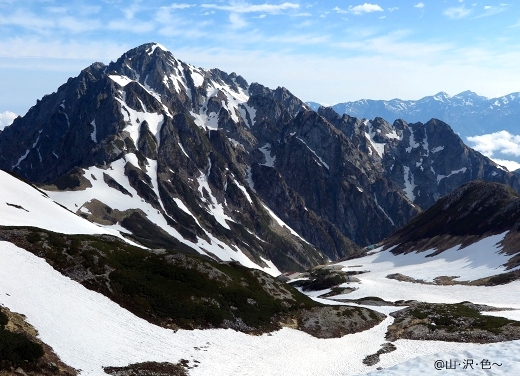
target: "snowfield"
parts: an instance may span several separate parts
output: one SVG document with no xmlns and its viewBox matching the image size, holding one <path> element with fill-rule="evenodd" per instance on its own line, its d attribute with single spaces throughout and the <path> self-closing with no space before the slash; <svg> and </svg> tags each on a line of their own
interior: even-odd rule
<svg viewBox="0 0 520 376">
<path fill-rule="evenodd" d="M 190 366 L 198 366 L 188 370 L 191 376 L 223 375 L 351 375 L 366 374 L 373 371 L 378 375 L 407 375 L 435 372 L 434 364 L 435 360 L 474 359 L 475 363 L 485 359 L 503 364 L 493 368 L 492 374 L 520 374 L 520 341 L 486 345 L 429 341 L 398 340 L 394 342 L 398 350 L 381 356 L 381 361 L 373 366 L 365 366 L 361 361 L 368 355 L 376 353 L 385 341 L 386 328 L 394 320 L 390 316 L 377 326 L 369 330 L 335 339 L 317 339 L 305 333 L 287 328 L 268 334 L 253 336 L 225 329 L 188 331 L 180 330 L 176 332 L 155 326 L 135 316 L 100 294 L 90 291 L 56 271 L 42 259 L 8 242 L 0 242 L 0 303 L 13 311 L 26 315 L 28 321 L 37 329 L 42 340 L 51 346 L 66 364 L 82 370 L 81 375 L 104 375 L 102 366 L 122 366 L 137 362 L 152 361 L 177 363 L 181 359 L 188 359 Z M 363 264 L 363 268 L 374 272 L 359 275 L 359 290 L 344 297 L 353 298 L 372 295 L 391 300 L 403 298 L 450 302 L 463 300 L 520 308 L 520 302 L 512 302 L 511 293 L 520 290 L 520 282 L 494 287 L 432 286 L 387 280 L 383 275 L 393 271 L 390 260 L 376 261 L 384 252 L 363 258 L 340 263 L 346 267 Z M 405 257 L 395 256 L 395 270 L 406 266 Z M 397 307 L 368 307 L 387 314 Z M 507 316 L 520 320 L 520 311 L 508 311 Z M 432 267 L 426 262 L 416 267 L 427 270 Z M 460 368 L 454 372 L 469 372 Z M 388 368 L 381 371 L 375 371 L 379 367 Z"/>
<path fill-rule="evenodd" d="M 65 234 L 107 234 L 116 236 L 128 242 L 133 243 L 122 237 L 119 231 L 112 229 L 99 226 L 82 218 L 57 204 L 43 193 L 5 172 L 0 170 L 0 213 L 0 225 L 5 226 L 31 226 Z"/>
<path fill-rule="evenodd" d="M 126 163 L 128 162 L 139 168 L 139 164 L 136 155 L 128 152 L 124 157 L 112 162 L 108 170 L 97 167 L 89 167 L 85 172 L 84 177 L 89 180 L 92 186 L 81 191 L 50 191 L 46 192 L 50 197 L 72 211 L 77 210 L 93 200 L 98 200 L 114 209 L 123 211 L 130 209 L 139 209 L 143 211 L 149 220 L 160 227 L 173 237 L 204 255 L 213 254 L 225 261 L 238 261 L 244 266 L 262 270 L 274 276 L 282 274 L 270 260 L 262 267 L 256 264 L 239 249 L 232 247 L 216 238 L 209 231 L 205 231 L 211 242 L 199 237 L 195 243 L 187 240 L 174 228 L 168 224 L 164 216 L 150 204 L 142 199 L 137 192 L 130 184 L 128 178 L 124 173 Z M 199 184 L 204 187 L 213 199 L 209 211 L 222 225 L 229 228 L 225 220 L 230 218 L 225 215 L 222 206 L 212 194 L 205 174 L 199 178 Z M 147 158 L 147 173 L 152 181 L 152 187 L 162 205 L 158 189 L 157 176 L 157 161 Z M 126 189 L 132 196 L 126 195 L 118 190 L 110 188 L 104 180 L 103 174 L 108 175 Z M 176 200 L 182 210 L 197 220 L 180 198 Z M 106 227 L 107 231 L 115 231 L 122 228 L 118 225 Z"/>
</svg>

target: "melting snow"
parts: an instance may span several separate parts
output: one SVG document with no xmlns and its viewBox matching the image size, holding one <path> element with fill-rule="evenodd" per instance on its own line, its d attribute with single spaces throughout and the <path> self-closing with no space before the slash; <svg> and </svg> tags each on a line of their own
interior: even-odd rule
<svg viewBox="0 0 520 376">
<path fill-rule="evenodd" d="M 96 124 L 95 119 L 90 123 L 93 127 L 93 130 L 90 135 L 93 142 L 97 143 L 96 132 L 97 134 L 97 128 Z"/>
<path fill-rule="evenodd" d="M 335 339 L 318 339 L 299 331 L 287 328 L 268 334 L 253 336 L 225 329 L 183 331 L 174 331 L 155 326 L 133 315 L 105 297 L 82 286 L 57 272 L 43 260 L 9 243 L 0 242 L 0 258 L 9 261 L 0 263 L 0 304 L 27 316 L 27 321 L 38 330 L 40 338 L 52 347 L 64 362 L 82 371 L 82 375 L 105 375 L 102 366 L 126 366 L 131 363 L 150 361 L 178 363 L 181 358 L 188 359 L 191 365 L 199 365 L 189 370 L 191 376 L 211 375 L 215 376 L 242 375 L 252 376 L 297 374 L 303 376 L 319 375 L 342 376 L 365 374 L 373 370 L 376 375 L 411 375 L 420 370 L 422 374 L 431 374 L 435 359 L 469 358 L 497 360 L 505 364 L 496 371 L 505 375 L 520 374 L 520 363 L 515 361 L 520 350 L 520 341 L 515 341 L 486 345 L 432 341 L 395 340 L 397 351 L 382 355 L 379 363 L 370 367 L 362 363 L 364 357 L 377 351 L 385 341 L 386 328 L 394 320 L 389 316 L 380 324 L 369 330 Z M 402 290 L 405 285 L 404 299 L 417 299 L 426 286 L 395 281 L 396 288 L 381 287 L 374 273 L 366 273 L 358 276 L 363 282 L 360 287 L 373 291 L 373 284 L 379 287 L 373 295 L 385 298 Z M 510 306 L 511 288 L 520 287 L 516 281 L 513 286 L 475 287 L 458 293 L 457 302 L 478 296 L 481 303 L 497 301 Z M 367 270 L 379 264 L 368 264 L 368 258 L 346 261 L 344 265 L 364 263 Z M 398 308 L 382 306 L 372 308 L 387 314 Z M 352 298 L 369 296 L 356 290 Z M 442 299 L 442 290 L 433 296 Z M 446 291 L 459 286 L 444 286 Z M 432 355 L 449 351 L 448 355 Z M 376 371 L 377 366 L 388 369 Z"/>
<path fill-rule="evenodd" d="M 225 214 L 223 204 L 219 203 L 217 199 L 213 194 L 208 182 L 208 176 L 211 170 L 211 162 L 210 160 L 208 171 L 208 175 L 200 171 L 200 175 L 197 179 L 199 187 L 198 188 L 201 197 L 208 205 L 208 212 L 213 215 L 218 222 L 226 229 L 230 229 L 229 225 L 227 224 L 226 220 L 233 221 L 232 218 Z M 209 196 L 209 200 L 205 199 L 204 190 Z"/>
<path fill-rule="evenodd" d="M 269 143 L 267 143 L 262 147 L 258 149 L 264 154 L 265 160 L 266 161 L 263 165 L 271 167 L 273 167 L 276 159 L 276 156 L 271 157 L 271 144 Z"/>
<path fill-rule="evenodd" d="M 406 152 L 410 153 L 412 149 L 416 148 L 420 146 L 420 144 L 415 142 L 414 135 L 414 133 L 411 127 L 408 129 L 410 130 L 409 147 L 405 148 Z"/>
<path fill-rule="evenodd" d="M 376 152 L 379 156 L 381 159 L 383 156 L 384 152 L 384 148 L 386 144 L 387 143 L 378 143 L 373 140 L 373 138 L 376 132 L 373 131 L 372 124 L 370 121 L 366 120 L 365 119 L 364 123 L 368 128 L 368 132 L 365 132 L 365 135 Z"/>
<path fill-rule="evenodd" d="M 272 218 L 277 222 L 279 226 L 284 227 L 288 230 L 295 236 L 307 243 L 309 243 L 304 239 L 289 226 L 284 222 L 264 203 L 262 203 L 263 206 Z"/>
<path fill-rule="evenodd" d="M 323 165 L 325 168 L 329 169 L 329 168 L 328 164 L 324 162 L 322 158 L 318 156 L 314 150 L 309 147 L 305 141 L 298 137 L 295 137 L 304 144 L 314 155 L 319 160 L 319 164 Z"/>
<path fill-rule="evenodd" d="M 121 110 L 126 126 L 123 130 L 129 133 L 131 138 L 136 146 L 138 142 L 140 127 L 143 121 L 147 121 L 150 132 L 155 136 L 158 143 L 160 139 L 159 134 L 164 121 L 164 116 L 161 114 L 146 112 L 136 111 L 129 107 L 123 99 L 115 98 L 121 103 Z"/>
<path fill-rule="evenodd" d="M 191 78 L 192 78 L 195 87 L 199 87 L 202 86 L 204 79 L 203 75 L 197 70 L 190 67 Z"/>
<path fill-rule="evenodd" d="M 0 221 L 0 225 L 7 226 L 31 226 L 66 234 L 108 234 L 121 237 L 119 233 L 115 231 L 108 230 L 94 224 L 56 204 L 53 200 L 31 186 L 22 182 L 3 171 L 0 171 L 0 197 L 2 197 L 0 204 L 1 212 Z M 20 206 L 22 209 L 8 205 L 7 203 Z M 81 207 L 83 203 L 77 206 Z"/>
<path fill-rule="evenodd" d="M 108 77 L 122 87 L 124 87 L 131 82 L 133 82 L 133 80 L 132 80 L 126 76 L 120 75 L 109 75 Z"/>
<path fill-rule="evenodd" d="M 461 173 L 459 172 L 465 173 L 467 169 L 466 167 L 460 168 L 462 169 L 452 171 L 449 175 L 437 175 L 437 184 L 439 184 L 441 180 L 445 178 L 453 175 L 456 174 Z"/>
<path fill-rule="evenodd" d="M 111 163 L 110 168 L 106 169 L 91 167 L 87 169 L 84 176 L 90 180 L 93 187 L 80 191 L 70 191 L 60 192 L 52 191 L 46 192 L 50 197 L 71 210 L 75 211 L 85 203 L 95 199 L 99 200 L 113 209 L 124 211 L 130 209 L 141 209 L 146 217 L 173 237 L 204 255 L 209 255 L 207 251 L 224 261 L 237 261 L 247 267 L 259 269 L 275 276 L 280 274 L 279 269 L 269 267 L 261 267 L 256 264 L 242 252 L 238 252 L 203 229 L 211 241 L 200 238 L 194 243 L 183 238 L 181 234 L 174 228 L 169 226 L 163 214 L 140 197 L 135 189 L 130 186 L 128 179 L 124 174 L 124 167 L 127 161 L 138 167 L 138 160 L 134 153 L 127 153 L 124 159 L 120 159 Z M 224 213 L 222 205 L 217 203 L 216 199 L 212 194 L 206 177 L 203 173 L 199 180 L 208 192 L 213 202 L 208 205 L 210 214 L 214 215 L 217 221 L 228 228 L 226 220 L 233 220 Z M 103 173 L 107 174 L 131 193 L 132 198 L 115 189 L 108 187 L 103 178 Z M 152 180 L 152 189 L 158 194 L 156 172 L 156 161 L 147 159 L 148 167 L 148 174 Z M 96 228 L 103 234 L 113 230 L 109 227 L 101 228 L 81 218 L 76 217 Z M 184 206 L 178 205 L 183 210 L 189 210 Z M 58 227 L 54 231 L 63 232 Z M 158 195 L 161 206 L 163 203 Z M 114 231 L 114 235 L 121 235 Z M 96 178 L 90 179 L 92 175 Z"/>
<path fill-rule="evenodd" d="M 409 170 L 411 169 L 407 166 L 403 166 L 404 172 L 404 191 L 406 195 L 410 201 L 414 202 L 415 198 L 415 193 L 414 195 L 413 191 L 417 185 L 414 182 L 414 174 Z"/>
<path fill-rule="evenodd" d="M 247 189 L 245 187 L 235 180 L 234 179 L 234 184 L 242 191 L 246 198 L 252 206 L 253 202 L 251 198 L 251 197 L 247 191 Z"/>
</svg>

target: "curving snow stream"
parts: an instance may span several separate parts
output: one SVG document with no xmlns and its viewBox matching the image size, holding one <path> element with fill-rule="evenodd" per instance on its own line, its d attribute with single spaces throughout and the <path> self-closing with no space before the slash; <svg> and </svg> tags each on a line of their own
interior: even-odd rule
<svg viewBox="0 0 520 376">
<path fill-rule="evenodd" d="M 318 339 L 299 331 L 287 328 L 257 337 L 230 330 L 218 329 L 214 330 L 174 331 L 155 326 L 137 317 L 102 295 L 87 289 L 56 271 L 44 260 L 8 242 L 0 241 L 0 304 L 26 316 L 28 322 L 36 328 L 42 341 L 50 345 L 65 363 L 81 371 L 81 375 L 104 375 L 103 367 L 128 365 L 132 363 L 150 361 L 178 363 L 181 359 L 189 360 L 190 376 L 269 375 L 319 375 L 330 376 L 367 374 L 384 375 L 410 375 L 435 373 L 434 361 L 473 359 L 477 363 L 484 359 L 501 364 L 489 370 L 474 370 L 475 373 L 512 375 L 520 373 L 520 341 L 484 345 L 433 341 L 396 340 L 397 350 L 380 356 L 380 362 L 371 367 L 361 363 L 366 356 L 377 352 L 385 341 L 385 332 L 394 319 L 389 316 L 380 324 L 369 330 L 335 339 Z M 452 303 L 467 300 L 478 303 L 519 309 L 492 313 L 520 321 L 520 281 L 493 287 L 457 286 L 440 286 L 402 282 L 385 278 L 392 272 L 430 281 L 438 275 L 460 276 L 460 280 L 474 279 L 501 273 L 506 257 L 500 253 L 499 243 L 506 234 L 491 236 L 463 249 L 453 248 L 433 257 L 424 258 L 429 252 L 394 256 L 388 251 L 375 250 L 370 256 L 338 263 L 346 270 L 368 271 L 357 276 L 361 282 L 351 282 L 348 286 L 358 288 L 350 294 L 336 297 L 351 299 L 375 296 L 391 301 L 403 299 Z M 108 233 L 121 236 L 116 228 L 104 228 L 93 224 L 57 205 L 43 193 L 1 171 L 0 188 L 2 192 L 0 225 L 33 226 L 70 234 L 91 234 Z M 391 306 L 370 307 L 386 314 L 400 308 Z M 316 298 L 327 290 L 309 294 L 315 299 L 331 304 L 341 303 Z M 84 192 L 96 197 L 98 193 L 95 187 Z M 470 374 L 460 367 L 449 372 Z M 76 208 L 75 201 L 65 202 L 67 207 Z M 92 197 L 82 197 L 78 206 Z M 115 170 L 107 170 L 117 179 Z M 103 180 L 101 175 L 94 183 Z M 91 168 L 90 173 L 99 173 Z"/>
<path fill-rule="evenodd" d="M 81 371 L 81 375 L 104 375 L 103 366 L 122 366 L 137 362 L 152 361 L 176 363 L 185 358 L 193 368 L 189 369 L 189 375 L 355 375 L 373 372 L 378 375 L 429 374 L 435 371 L 434 362 L 439 359 L 475 359 L 475 363 L 485 358 L 503 365 L 492 369 L 492 374 L 520 374 L 520 341 L 485 345 L 431 341 L 398 340 L 394 342 L 398 350 L 381 356 L 381 361 L 373 367 L 366 366 L 361 362 L 367 355 L 375 353 L 385 341 L 386 327 L 394 320 L 390 316 L 377 326 L 369 330 L 335 339 L 317 339 L 303 332 L 286 328 L 279 331 L 259 336 L 253 336 L 230 330 L 219 329 L 215 330 L 174 331 L 155 326 L 135 316 L 100 294 L 90 291 L 56 271 L 42 259 L 8 242 L 0 242 L 0 303 L 13 311 L 26 315 L 27 321 L 38 330 L 40 338 L 52 347 L 65 363 Z M 520 302 L 511 302 L 511 291 L 520 291 L 520 282 L 493 287 L 441 286 L 420 285 L 390 280 L 383 281 L 394 285 L 384 287 L 381 275 L 389 271 L 391 261 L 373 262 L 379 257 L 388 255 L 377 254 L 364 258 L 341 263 L 345 267 L 360 265 L 373 272 L 359 275 L 361 282 L 354 298 L 374 293 L 383 298 L 399 298 L 401 293 L 409 299 L 426 296 L 438 301 L 453 302 L 462 297 L 480 303 L 491 303 L 520 308 Z M 397 307 L 370 307 L 387 314 Z M 520 319 L 520 311 L 506 311 L 510 318 Z M 424 263 L 419 268 L 429 269 L 431 265 Z M 397 259 L 396 264 L 405 265 L 406 261 Z M 469 372 L 460 368 L 453 373 Z M 453 287 L 454 294 L 446 294 Z M 361 292 L 366 285 L 367 294 Z"/>
</svg>

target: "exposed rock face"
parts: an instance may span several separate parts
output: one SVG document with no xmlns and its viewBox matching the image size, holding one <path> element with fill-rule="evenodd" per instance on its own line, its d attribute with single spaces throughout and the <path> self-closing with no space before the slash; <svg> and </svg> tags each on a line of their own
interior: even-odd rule
<svg viewBox="0 0 520 376">
<path fill-rule="evenodd" d="M 386 338 L 391 341 L 399 339 L 432 340 L 463 342 L 488 343 L 514 340 L 520 338 L 520 322 L 500 317 L 481 315 L 479 307 L 469 302 L 464 302 L 457 304 L 447 304 L 415 303 L 405 309 L 390 313 L 395 319 L 393 324 L 388 327 Z"/>
<path fill-rule="evenodd" d="M 297 270 L 360 252 L 358 246 L 376 243 L 407 223 L 414 215 L 466 181 L 481 178 L 511 183 L 516 189 L 516 179 L 464 145 L 446 124 L 433 120 L 425 125 L 398 121 L 391 125 L 379 117 L 370 122 L 336 114 L 333 110 L 322 108 L 317 113 L 284 88 L 270 89 L 257 83 L 251 83 L 234 73 L 196 68 L 177 59 L 159 44 L 146 44 L 129 51 L 109 65 L 95 63 L 60 87 L 57 92 L 40 99 L 23 118 L 18 118 L 0 134 L 0 168 L 12 171 L 33 182 L 43 183 L 53 199 L 88 219 L 107 225 L 123 227 L 134 239 L 149 247 L 190 249 L 216 259 L 234 260 L 264 268 L 272 261 L 280 270 Z"/>
<path fill-rule="evenodd" d="M 391 250 L 395 254 L 412 251 L 422 251 L 434 249 L 439 253 L 457 245 L 465 246 L 488 236 L 508 232 L 502 243 L 504 253 L 511 256 L 507 266 L 511 269 L 520 265 L 518 245 L 520 222 L 520 196 L 510 187 L 502 184 L 479 181 L 474 181 L 465 184 L 450 194 L 440 199 L 430 208 L 413 219 L 405 226 L 383 242 L 385 246 L 397 246 Z"/>
<path fill-rule="evenodd" d="M 381 174 L 399 186 L 410 200 L 424 210 L 431 206 L 436 200 L 450 193 L 463 184 L 477 179 L 509 184 L 516 190 L 520 190 L 520 181 L 517 175 L 503 170 L 497 164 L 465 145 L 447 123 L 434 119 L 424 123 L 409 124 L 402 120 L 398 120 L 392 125 L 381 118 L 376 118 L 372 121 L 360 121 L 347 115 L 340 116 L 331 109 L 322 107 L 317 111 L 354 141 L 362 150 L 367 152 Z"/>
</svg>

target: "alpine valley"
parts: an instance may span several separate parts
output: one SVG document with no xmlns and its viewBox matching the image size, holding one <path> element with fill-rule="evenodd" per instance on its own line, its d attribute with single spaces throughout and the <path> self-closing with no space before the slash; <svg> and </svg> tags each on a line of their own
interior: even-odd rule
<svg viewBox="0 0 520 376">
<path fill-rule="evenodd" d="M 200 69 L 179 60 L 162 45 L 151 42 L 128 51 L 110 65 L 95 63 L 42 99 L 0 133 L 0 373 L 38 375 L 299 375 L 412 374 L 434 372 L 436 360 L 490 359 L 495 374 L 520 374 L 520 363 L 513 361 L 520 348 L 520 250 L 518 246 L 520 222 L 520 175 L 513 174 L 464 144 L 448 124 L 436 119 L 411 124 L 399 119 L 390 124 L 381 117 L 355 118 L 325 106 L 314 110 L 285 88 L 271 89 L 217 69 Z"/>
</svg>

